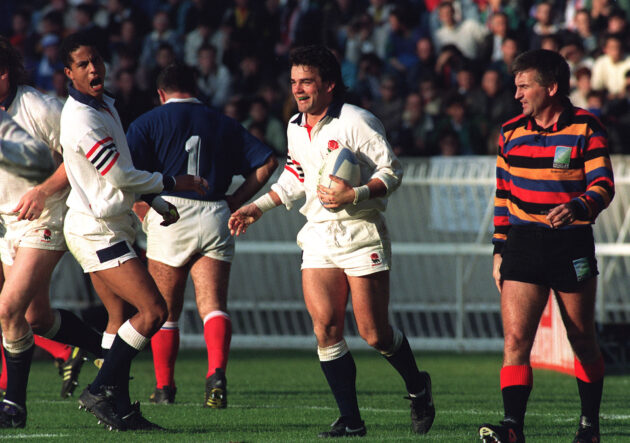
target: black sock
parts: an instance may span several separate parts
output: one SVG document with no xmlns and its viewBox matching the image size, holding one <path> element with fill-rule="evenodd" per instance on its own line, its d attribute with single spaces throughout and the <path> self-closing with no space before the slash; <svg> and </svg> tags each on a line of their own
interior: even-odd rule
<svg viewBox="0 0 630 443">
<path fill-rule="evenodd" d="M 102 351 L 101 344 L 102 336 L 94 329 L 89 326 L 73 313 L 62 309 L 57 309 L 61 317 L 61 322 L 59 330 L 52 339 L 56 341 L 78 347 L 86 350 L 98 357 L 102 357 Z"/>
<path fill-rule="evenodd" d="M 6 348 L 4 349 L 6 362 L 7 380 L 8 381 L 5 399 L 13 402 L 23 407 L 26 405 L 26 396 L 28 380 L 35 345 L 31 345 L 28 349 L 22 352 L 15 354 L 8 352 Z"/>
<path fill-rule="evenodd" d="M 114 340 L 105 360 L 96 377 L 90 386 L 90 393 L 97 394 L 102 386 L 114 386 L 117 388 L 116 405 L 117 411 L 123 415 L 130 409 L 129 392 L 128 388 L 130 366 L 133 359 L 140 351 L 128 344 L 117 334 Z"/>
<path fill-rule="evenodd" d="M 603 378 L 594 382 L 586 382 L 576 377 L 581 402 L 581 415 L 587 418 L 587 419 L 596 430 L 599 430 L 599 413 L 603 388 Z"/>
<path fill-rule="evenodd" d="M 391 356 L 384 356 L 387 360 L 398 372 L 402 377 L 406 386 L 407 392 L 411 394 L 415 394 L 419 392 L 423 389 L 423 380 L 419 375 L 419 371 L 414 357 L 407 339 L 403 334 L 402 343 L 397 351 Z"/>
<path fill-rule="evenodd" d="M 524 385 L 514 385 L 505 387 L 501 390 L 504 404 L 504 419 L 514 421 L 519 427 L 523 427 L 527 403 L 532 387 Z"/>
<path fill-rule="evenodd" d="M 346 352 L 342 357 L 328 361 L 320 361 L 320 364 L 326 378 L 337 403 L 341 416 L 344 418 L 345 424 L 351 428 L 357 428 L 362 425 L 358 405 L 356 390 L 356 366 L 350 352 Z"/>
</svg>

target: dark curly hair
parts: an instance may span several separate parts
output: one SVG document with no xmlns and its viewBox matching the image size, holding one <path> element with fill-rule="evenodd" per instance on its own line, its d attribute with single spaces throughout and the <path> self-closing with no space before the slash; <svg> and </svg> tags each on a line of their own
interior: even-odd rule
<svg viewBox="0 0 630 443">
<path fill-rule="evenodd" d="M 340 64 L 335 55 L 329 49 L 322 45 L 310 45 L 308 46 L 296 47 L 291 52 L 289 56 L 289 66 L 307 66 L 317 68 L 322 81 L 336 83 L 333 92 L 333 98 L 340 99 L 344 96 L 347 89 L 343 81 Z"/>
<path fill-rule="evenodd" d="M 23 59 L 18 50 L 14 48 L 6 37 L 0 36 L 0 72 L 7 72 L 8 70 L 10 87 L 14 90 L 17 86 L 29 83 L 28 82 L 28 77 L 23 64 Z"/>
</svg>

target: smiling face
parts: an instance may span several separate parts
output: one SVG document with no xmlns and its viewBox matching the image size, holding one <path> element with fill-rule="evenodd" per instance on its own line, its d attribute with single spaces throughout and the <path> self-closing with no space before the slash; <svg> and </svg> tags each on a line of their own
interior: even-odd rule
<svg viewBox="0 0 630 443">
<path fill-rule="evenodd" d="M 537 72 L 532 69 L 516 73 L 515 79 L 516 91 L 515 98 L 520 101 L 523 109 L 523 114 L 535 118 L 539 117 L 543 111 L 551 106 L 552 98 L 557 93 L 557 84 L 547 87 L 543 86 L 536 80 Z"/>
<path fill-rule="evenodd" d="M 106 69 L 103 60 L 98 52 L 95 48 L 88 46 L 81 46 L 71 53 L 72 62 L 70 68 L 65 68 L 64 71 L 66 75 L 72 82 L 77 91 L 95 98 L 101 101 L 104 90 L 104 81 Z"/>
<path fill-rule="evenodd" d="M 291 68 L 291 81 L 292 93 L 296 101 L 299 112 L 306 114 L 308 123 L 312 125 L 324 116 L 328 107 L 333 100 L 333 91 L 335 83 L 322 81 L 318 68 L 300 65 L 296 65 Z"/>
</svg>

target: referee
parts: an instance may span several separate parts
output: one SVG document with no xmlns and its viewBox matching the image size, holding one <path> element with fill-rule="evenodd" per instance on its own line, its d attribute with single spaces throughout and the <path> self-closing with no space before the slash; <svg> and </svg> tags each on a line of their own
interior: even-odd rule
<svg viewBox="0 0 630 443">
<path fill-rule="evenodd" d="M 486 442 L 524 442 L 523 427 L 527 401 L 533 384 L 530 354 L 538 324 L 551 289 L 555 292 L 575 358 L 575 371 L 581 404 L 579 427 L 573 442 L 599 443 L 599 409 L 603 386 L 604 362 L 595 337 L 594 314 L 597 269 L 594 241 L 591 225 L 602 210 L 608 206 L 614 195 L 614 182 L 607 144 L 607 134 L 600 121 L 589 112 L 573 106 L 568 98 L 570 73 L 566 62 L 556 51 L 534 50 L 521 54 L 513 63 L 517 99 L 522 104 L 523 113 L 502 126 L 499 141 L 493 241 L 494 245 L 493 276 L 500 293 L 504 335 L 504 359 L 500 377 L 505 415 L 500 425 L 483 424 L 479 429 L 480 438 Z"/>
</svg>

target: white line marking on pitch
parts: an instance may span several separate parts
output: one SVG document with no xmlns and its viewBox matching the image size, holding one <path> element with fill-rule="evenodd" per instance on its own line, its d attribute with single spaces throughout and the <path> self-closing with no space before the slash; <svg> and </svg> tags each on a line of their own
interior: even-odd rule
<svg viewBox="0 0 630 443">
<path fill-rule="evenodd" d="M 21 439 L 44 438 L 63 438 L 72 436 L 69 434 L 18 434 L 14 435 L 3 435 L 2 438 L 3 440 L 8 439 Z"/>
</svg>

